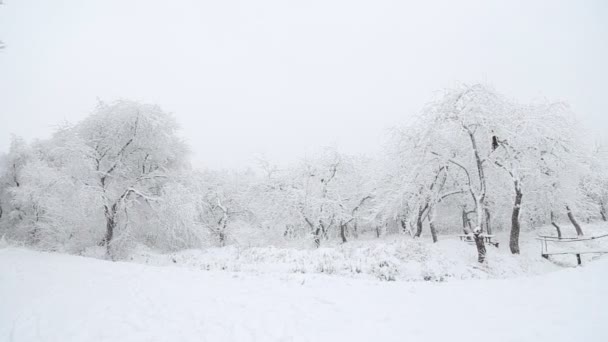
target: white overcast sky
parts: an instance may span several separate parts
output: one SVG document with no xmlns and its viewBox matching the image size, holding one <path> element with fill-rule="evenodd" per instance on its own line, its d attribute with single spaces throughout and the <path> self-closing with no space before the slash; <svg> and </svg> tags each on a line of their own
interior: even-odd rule
<svg viewBox="0 0 608 342">
<path fill-rule="evenodd" d="M 195 165 L 216 168 L 246 166 L 259 154 L 277 162 L 293 161 L 320 146 L 332 145 L 347 153 L 373 153 L 379 149 L 388 126 L 408 121 L 436 91 L 459 82 L 488 82 L 505 95 L 525 101 L 541 97 L 568 101 L 600 141 L 608 130 L 608 1 L 357 1 L 353 0 L 157 1 L 104 0 L 94 1 L 5 0 L 0 9 L 0 38 L 7 46 L 0 53 L 0 151 L 6 151 L 13 133 L 30 140 L 49 136 L 58 122 L 79 120 L 89 114 L 98 100 L 126 98 L 158 104 L 176 116 L 193 150 Z"/>
</svg>

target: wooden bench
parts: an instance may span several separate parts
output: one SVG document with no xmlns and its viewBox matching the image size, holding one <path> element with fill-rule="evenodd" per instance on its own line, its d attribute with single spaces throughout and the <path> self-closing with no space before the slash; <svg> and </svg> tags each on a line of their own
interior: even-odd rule
<svg viewBox="0 0 608 342">
<path fill-rule="evenodd" d="M 578 238 L 566 237 L 544 236 L 538 236 L 536 240 L 540 240 L 541 246 L 541 256 L 546 259 L 549 259 L 549 256 L 554 255 L 575 255 L 577 259 L 577 264 L 582 265 L 581 254 L 608 254 L 608 250 L 602 250 L 580 249 L 568 251 L 563 250 L 551 251 L 551 253 L 548 249 L 548 242 L 557 243 L 565 243 L 587 241 L 608 237 L 608 233 L 604 235 L 584 238 L 576 237 Z"/>
<path fill-rule="evenodd" d="M 484 240 L 484 242 L 492 245 L 496 247 L 497 248 L 499 247 L 499 243 L 497 241 L 493 241 L 494 235 L 481 234 L 481 236 Z M 474 243 L 474 235 L 472 234 L 462 234 L 458 236 L 460 240 L 466 242 L 470 243 Z"/>
</svg>

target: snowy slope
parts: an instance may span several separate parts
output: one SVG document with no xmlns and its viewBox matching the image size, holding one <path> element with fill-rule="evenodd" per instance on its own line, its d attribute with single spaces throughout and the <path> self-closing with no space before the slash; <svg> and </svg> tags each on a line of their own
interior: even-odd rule
<svg viewBox="0 0 608 342">
<path fill-rule="evenodd" d="M 0 249 L 0 341 L 349 341 L 586 341 L 608 341 L 608 259 L 602 259 L 579 268 L 560 271 L 537 277 L 502 280 L 474 280 L 431 283 L 383 282 L 305 274 L 263 274 L 212 272 L 176 267 L 157 267 L 127 263 L 115 263 L 81 257 L 37 252 L 14 248 Z"/>
</svg>

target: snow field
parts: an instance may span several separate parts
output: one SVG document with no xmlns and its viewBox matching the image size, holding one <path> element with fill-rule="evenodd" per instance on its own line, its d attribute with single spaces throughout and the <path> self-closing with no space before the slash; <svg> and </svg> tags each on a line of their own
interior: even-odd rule
<svg viewBox="0 0 608 342">
<path fill-rule="evenodd" d="M 260 274 L 208 271 L 177 267 L 157 267 L 119 262 L 115 263 L 83 257 L 44 253 L 9 247 L 0 250 L 0 341 L 368 341 L 372 340 L 393 341 L 600 341 L 608 341 L 608 258 L 584 266 L 539 276 L 504 280 L 472 280 L 443 283 L 412 282 L 390 282 L 306 274 Z"/>
</svg>

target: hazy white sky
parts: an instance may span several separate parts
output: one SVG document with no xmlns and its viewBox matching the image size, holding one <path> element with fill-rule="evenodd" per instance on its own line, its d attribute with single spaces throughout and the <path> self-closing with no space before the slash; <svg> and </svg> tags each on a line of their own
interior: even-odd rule
<svg viewBox="0 0 608 342">
<path fill-rule="evenodd" d="M 134 1 L 124 0 L 82 1 L 5 0 L 0 9 L 0 38 L 7 46 L 0 54 L 0 151 L 7 151 L 11 132 L 29 139 L 47 137 L 58 122 L 79 120 L 90 112 L 98 99 L 128 98 L 157 104 L 176 115 L 193 150 L 196 165 L 216 168 L 245 166 L 261 153 L 278 162 L 291 161 L 322 145 L 336 145 L 343 151 L 373 153 L 380 147 L 387 127 L 407 120 L 439 89 L 460 82 L 488 82 L 508 96 L 524 100 L 543 97 L 568 101 L 600 140 L 608 131 L 608 1 L 357 1 L 353 0 L 161 1 Z"/>
</svg>

